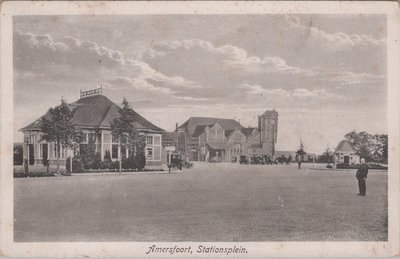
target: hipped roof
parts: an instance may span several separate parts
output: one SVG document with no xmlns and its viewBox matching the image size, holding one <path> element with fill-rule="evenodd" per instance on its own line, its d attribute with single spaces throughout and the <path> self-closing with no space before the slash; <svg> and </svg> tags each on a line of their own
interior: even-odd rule
<svg viewBox="0 0 400 259">
<path fill-rule="evenodd" d="M 119 112 L 121 108 L 106 97 L 100 94 L 98 95 L 89 96 L 81 98 L 77 101 L 67 105 L 73 113 L 72 124 L 82 128 L 99 128 L 110 129 L 114 119 L 120 116 Z M 134 111 L 132 109 L 134 119 L 133 126 L 135 129 L 142 130 L 146 130 L 159 132 L 163 132 L 164 130 L 156 126 Z M 38 119 L 21 129 L 21 131 L 36 130 L 41 130 L 42 122 L 42 118 L 50 118 L 49 112 L 46 113 Z"/>
<path fill-rule="evenodd" d="M 342 140 L 338 145 L 335 151 L 335 153 L 357 153 L 356 149 L 354 147 L 351 143 L 350 141 L 346 140 Z"/>
</svg>

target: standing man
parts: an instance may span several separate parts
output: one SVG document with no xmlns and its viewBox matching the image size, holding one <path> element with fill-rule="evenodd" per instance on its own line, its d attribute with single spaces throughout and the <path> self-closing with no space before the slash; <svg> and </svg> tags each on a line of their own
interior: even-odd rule
<svg viewBox="0 0 400 259">
<path fill-rule="evenodd" d="M 361 164 L 358 170 L 357 169 L 356 178 L 358 179 L 359 193 L 360 194 L 356 194 L 360 196 L 365 196 L 366 194 L 366 180 L 368 172 L 368 167 L 365 163 L 365 159 L 363 157 L 361 160 Z"/>
</svg>

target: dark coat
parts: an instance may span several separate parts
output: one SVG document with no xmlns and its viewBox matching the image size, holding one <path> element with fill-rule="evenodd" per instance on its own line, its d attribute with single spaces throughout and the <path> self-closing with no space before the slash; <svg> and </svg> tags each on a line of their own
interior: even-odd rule
<svg viewBox="0 0 400 259">
<path fill-rule="evenodd" d="M 365 164 L 361 164 L 358 170 L 357 169 L 356 178 L 359 179 L 367 178 L 368 170 L 368 166 Z"/>
</svg>

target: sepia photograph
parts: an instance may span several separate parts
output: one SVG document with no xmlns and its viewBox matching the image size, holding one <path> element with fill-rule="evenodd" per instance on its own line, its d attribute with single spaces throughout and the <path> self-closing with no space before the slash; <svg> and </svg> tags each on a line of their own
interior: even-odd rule
<svg viewBox="0 0 400 259">
<path fill-rule="evenodd" d="M 390 126 L 398 121 L 398 107 L 390 104 L 394 92 L 389 87 L 390 74 L 388 14 L 381 12 L 253 12 L 231 13 L 173 12 L 95 13 L 95 5 L 92 13 L 47 13 L 12 15 L 9 21 L 11 71 L 8 97 L 11 103 L 10 116 L 13 126 L 7 129 L 9 141 L 12 145 L 12 171 L 6 172 L 12 179 L 12 224 L 11 243 L 25 245 L 49 242 L 63 243 L 86 242 L 141 242 L 140 256 L 254 256 L 253 242 L 330 242 L 378 244 L 390 244 L 390 181 L 398 180 L 398 158 L 398 132 L 388 137 L 398 126 Z M 152 3 L 142 4 L 151 10 Z"/>
</svg>

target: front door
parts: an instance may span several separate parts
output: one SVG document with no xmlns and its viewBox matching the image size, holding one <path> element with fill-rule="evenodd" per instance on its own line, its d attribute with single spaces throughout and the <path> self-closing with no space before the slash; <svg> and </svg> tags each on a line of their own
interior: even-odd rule
<svg viewBox="0 0 400 259">
<path fill-rule="evenodd" d="M 34 165 L 34 161 L 35 163 L 34 159 L 35 155 L 34 157 L 34 145 L 32 144 L 28 144 L 29 160 L 29 165 Z"/>
<path fill-rule="evenodd" d="M 344 156 L 344 164 L 349 165 L 349 156 Z"/>
</svg>

